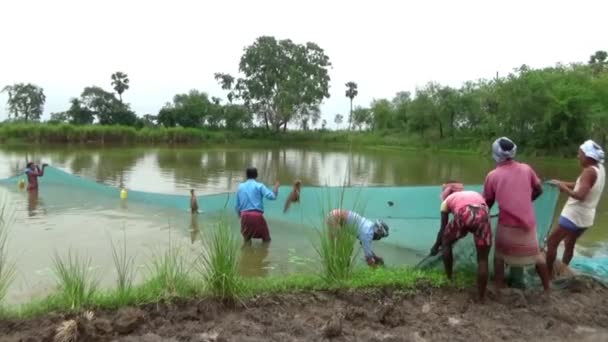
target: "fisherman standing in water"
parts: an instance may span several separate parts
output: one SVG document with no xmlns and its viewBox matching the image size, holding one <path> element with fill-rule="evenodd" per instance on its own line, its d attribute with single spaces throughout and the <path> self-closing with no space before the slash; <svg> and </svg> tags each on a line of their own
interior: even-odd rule
<svg viewBox="0 0 608 342">
<path fill-rule="evenodd" d="M 249 167 L 246 171 L 247 180 L 239 185 L 236 194 L 236 210 L 241 222 L 241 230 L 245 243 L 251 242 L 251 239 L 261 239 L 265 242 L 270 242 L 271 239 L 267 223 L 263 215 L 264 213 L 263 199 L 276 200 L 278 194 L 279 182 L 277 181 L 273 187 L 272 191 L 263 184 L 257 181 L 258 174 L 257 169 L 253 167 Z"/>
<path fill-rule="evenodd" d="M 28 183 L 27 190 L 31 192 L 38 190 L 38 177 L 43 177 L 44 173 L 44 170 L 47 165 L 46 163 L 42 163 L 42 168 L 38 167 L 34 162 L 28 162 L 25 171 L 26 177 L 27 175 Z"/>
</svg>

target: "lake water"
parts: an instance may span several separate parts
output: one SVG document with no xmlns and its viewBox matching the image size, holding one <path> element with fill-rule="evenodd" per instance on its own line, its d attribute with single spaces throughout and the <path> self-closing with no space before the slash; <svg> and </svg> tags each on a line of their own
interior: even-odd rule
<svg viewBox="0 0 608 342">
<path fill-rule="evenodd" d="M 65 148 L 42 148 L 0 149 L 0 178 L 10 177 L 24 169 L 26 160 L 42 161 L 60 169 L 97 182 L 117 187 L 123 185 L 128 189 L 159 193 L 188 195 L 190 189 L 196 189 L 197 195 L 220 193 L 234 190 L 244 176 L 244 169 L 251 165 L 258 167 L 261 180 L 270 186 L 277 179 L 284 185 L 300 178 L 305 186 L 339 186 L 347 179 L 349 185 L 386 186 L 438 185 L 448 179 L 457 179 L 469 184 L 481 184 L 485 176 L 494 166 L 491 156 L 467 155 L 451 153 L 409 152 L 394 150 L 359 149 L 351 152 L 339 149 L 275 147 L 269 148 Z M 8 302 L 16 303 L 47 293 L 53 290 L 52 256 L 56 253 L 63 255 L 69 250 L 91 257 L 91 265 L 103 286 L 112 286 L 114 270 L 109 240 L 119 243 L 126 238 L 128 253 L 136 258 L 139 280 L 145 278 L 151 257 L 166 249 L 170 240 L 193 259 L 201 249 L 200 238 L 209 223 L 203 215 L 194 220 L 187 211 L 159 210 L 136 204 L 120 205 L 100 199 L 82 189 L 66 190 L 62 203 L 52 203 L 42 187 L 36 199 L 23 192 L 10 191 L 7 200 L 13 216 L 9 238 L 9 255 L 17 261 L 18 275 L 9 290 Z M 314 261 L 316 253 L 311 244 L 316 235 L 312 230 L 269 220 L 273 241 L 268 247 L 257 243 L 242 249 L 241 272 L 247 276 L 261 276 L 294 272 L 311 272 L 319 270 Z M 582 237 L 577 252 L 587 255 L 606 254 L 608 237 L 608 203 L 601 200 L 595 227 Z M 526 159 L 543 179 L 556 178 L 574 181 L 580 169 L 574 154 L 572 159 Z M 422 256 L 379 242 L 373 247 L 390 264 L 413 264 Z M 555 213 L 560 211 L 565 199 L 562 195 Z"/>
</svg>

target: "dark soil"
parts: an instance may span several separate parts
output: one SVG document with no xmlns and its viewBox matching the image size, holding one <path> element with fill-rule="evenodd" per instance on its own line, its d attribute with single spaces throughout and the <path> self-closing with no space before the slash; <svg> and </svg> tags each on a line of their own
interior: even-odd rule
<svg viewBox="0 0 608 342">
<path fill-rule="evenodd" d="M 419 290 L 406 292 L 392 289 L 349 290 L 266 296 L 254 298 L 234 306 L 228 306 L 212 300 L 193 300 L 154 304 L 112 311 L 95 310 L 77 315 L 52 314 L 30 320 L 0 320 L 0 341 L 194 341 L 200 342 L 223 341 L 416 341 L 575 341 L 579 342 L 608 341 L 608 288 L 591 280 L 580 278 L 575 280 L 565 289 L 555 290 L 549 298 L 543 297 L 538 290 L 507 289 L 499 292 L 491 291 L 485 305 L 474 302 L 474 290 L 438 289 L 422 286 Z"/>
</svg>

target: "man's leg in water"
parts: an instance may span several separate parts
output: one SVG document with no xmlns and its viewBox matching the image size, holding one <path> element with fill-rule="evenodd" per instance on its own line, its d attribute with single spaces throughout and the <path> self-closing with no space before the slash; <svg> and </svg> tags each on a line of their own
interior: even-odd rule
<svg viewBox="0 0 608 342">
<path fill-rule="evenodd" d="M 484 302 L 485 298 L 485 294 L 487 286 L 488 278 L 488 259 L 489 253 L 491 246 L 477 246 L 477 259 L 478 267 L 477 282 L 480 301 Z"/>
</svg>

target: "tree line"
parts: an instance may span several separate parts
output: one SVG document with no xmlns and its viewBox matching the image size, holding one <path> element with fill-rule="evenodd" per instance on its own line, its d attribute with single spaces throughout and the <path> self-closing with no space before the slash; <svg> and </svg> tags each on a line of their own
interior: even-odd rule
<svg viewBox="0 0 608 342">
<path fill-rule="evenodd" d="M 608 118 L 608 54 L 604 51 L 597 51 L 584 63 L 558 64 L 554 66 L 537 69 L 522 65 L 505 76 L 465 82 L 459 89 L 431 82 L 413 92 L 399 92 L 391 99 L 375 99 L 367 106 L 352 106 L 358 94 L 357 82 L 345 83 L 345 97 L 351 100 L 347 115 L 335 114 L 334 121 L 338 127 L 351 130 L 379 132 L 390 131 L 419 136 L 423 139 L 446 139 L 465 136 L 473 139 L 486 140 L 501 135 L 509 135 L 523 144 L 540 149 L 552 149 L 591 137 L 598 139 L 602 144 L 606 143 Z M 129 89 L 129 76 L 119 71 L 110 76 L 113 93 L 97 86 L 86 87 L 78 98 L 71 98 L 69 107 L 65 112 L 52 113 L 49 121 L 55 123 L 118 125 L 141 127 L 191 127 L 236 130 L 259 126 L 271 131 L 286 131 L 288 123 L 306 131 L 319 125 L 325 130 L 327 122 L 321 119 L 320 105 L 329 95 L 329 69 L 332 65 L 324 50 L 314 43 L 297 44 L 289 39 L 281 40 L 264 35 L 246 47 L 239 63 L 239 76 L 218 72 L 213 75 L 226 93 L 227 102 L 196 89 L 184 94 L 177 94 L 156 113 L 137 116 L 123 100 L 122 94 Z M 46 98 L 42 88 L 32 84 L 20 83 L 4 87 L 3 91 L 7 93 L 10 120 L 39 121 Z"/>
<path fill-rule="evenodd" d="M 505 76 L 492 79 L 466 82 L 458 89 L 432 82 L 416 90 L 415 95 L 408 92 L 399 92 L 393 99 L 376 99 L 367 107 L 356 107 L 352 112 L 352 128 L 360 130 L 365 129 L 374 131 L 395 130 L 417 134 L 423 137 L 444 139 L 462 136 L 488 140 L 505 134 L 530 147 L 538 149 L 559 149 L 592 137 L 605 145 L 608 131 L 608 54 L 604 51 L 598 51 L 592 55 L 587 63 L 560 64 L 540 69 L 533 69 L 524 65 Z M 342 120 L 336 115 L 336 121 Z"/>
</svg>

